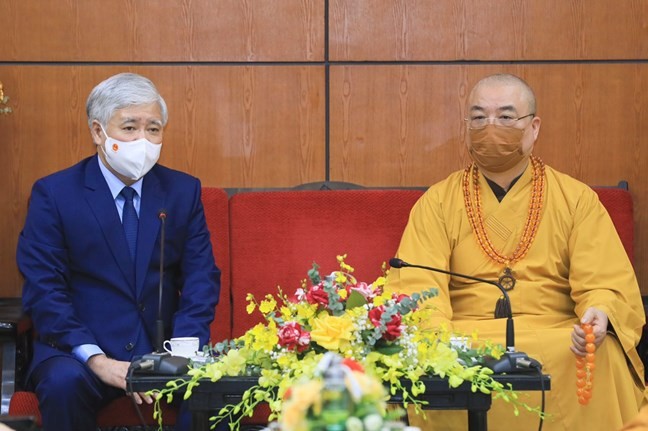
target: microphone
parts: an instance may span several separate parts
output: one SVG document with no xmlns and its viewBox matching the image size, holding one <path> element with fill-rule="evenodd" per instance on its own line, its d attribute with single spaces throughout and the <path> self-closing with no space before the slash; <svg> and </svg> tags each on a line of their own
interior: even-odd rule
<svg viewBox="0 0 648 431">
<path fill-rule="evenodd" d="M 158 217 L 160 221 L 160 256 L 159 275 L 158 298 L 158 305 L 154 346 L 155 350 L 153 353 L 144 355 L 139 359 L 135 360 L 131 365 L 138 373 L 165 375 L 178 375 L 185 374 L 188 370 L 189 359 L 177 356 L 173 356 L 168 352 L 163 349 L 164 337 L 164 323 L 162 315 L 163 293 L 165 231 L 167 213 L 165 209 L 161 209 L 158 213 Z"/>
<path fill-rule="evenodd" d="M 541 369 L 542 365 L 536 360 L 531 358 L 523 352 L 516 352 L 515 347 L 514 328 L 514 324 L 510 299 L 508 293 L 499 282 L 457 273 L 432 267 L 408 263 L 398 258 L 390 258 L 389 263 L 392 268 L 402 268 L 409 267 L 422 269 L 489 284 L 496 286 L 500 291 L 505 299 L 506 325 L 506 351 L 499 360 L 488 356 L 483 362 L 484 366 L 493 370 L 494 373 L 508 373 L 523 372 L 533 368 Z"/>
</svg>

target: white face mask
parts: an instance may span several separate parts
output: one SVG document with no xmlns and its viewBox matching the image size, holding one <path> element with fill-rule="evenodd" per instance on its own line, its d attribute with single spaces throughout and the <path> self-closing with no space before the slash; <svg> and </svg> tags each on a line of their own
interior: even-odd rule
<svg viewBox="0 0 648 431">
<path fill-rule="evenodd" d="M 108 164 L 118 173 L 132 180 L 136 181 L 143 177 L 157 162 L 159 158 L 162 144 L 155 144 L 143 138 L 133 141 L 125 142 L 109 137 L 101 125 L 100 126 L 106 137 L 103 150 Z"/>
</svg>

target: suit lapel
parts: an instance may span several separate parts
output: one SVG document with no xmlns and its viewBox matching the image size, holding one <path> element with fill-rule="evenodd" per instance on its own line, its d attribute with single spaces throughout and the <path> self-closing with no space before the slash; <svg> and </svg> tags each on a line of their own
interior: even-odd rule
<svg viewBox="0 0 648 431">
<path fill-rule="evenodd" d="M 110 191 L 100 171 L 96 154 L 93 159 L 87 165 L 85 177 L 86 182 L 85 186 L 84 196 L 100 226 L 107 243 L 120 269 L 128 283 L 130 292 L 135 292 L 135 269 L 130 257 L 126 240 L 120 218 Z"/>
<path fill-rule="evenodd" d="M 141 293 L 148 269 L 154 250 L 159 253 L 159 246 L 155 247 L 160 230 L 161 223 L 159 217 L 160 210 L 164 209 L 164 194 L 154 168 L 154 169 L 145 176 L 142 185 L 142 198 L 140 208 L 139 229 L 137 243 L 137 250 L 135 270 L 136 270 L 136 291 L 138 298 Z"/>
</svg>

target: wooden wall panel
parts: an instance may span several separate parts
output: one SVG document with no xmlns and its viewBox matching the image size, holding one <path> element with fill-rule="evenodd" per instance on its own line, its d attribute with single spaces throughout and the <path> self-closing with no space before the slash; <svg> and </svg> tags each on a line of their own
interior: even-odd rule
<svg viewBox="0 0 648 431">
<path fill-rule="evenodd" d="M 465 85 L 457 75 L 466 72 L 461 66 L 444 67 L 384 65 L 380 66 L 335 66 L 331 68 L 330 143 L 331 166 L 330 171 L 332 180 L 355 182 L 369 186 L 408 185 L 426 185 L 445 177 L 449 170 L 455 170 L 464 164 L 463 148 L 456 144 L 457 137 L 464 130 L 461 120 L 462 102 L 458 95 L 466 92 Z"/>
<path fill-rule="evenodd" d="M 401 0 L 387 1 L 365 0 L 329 0 L 330 56 L 332 61 L 353 61 L 374 60 L 378 61 L 515 60 L 633 59 L 648 57 L 648 2 L 641 0 L 628 0 L 618 4 L 608 1 L 556 0 L 530 1 L 493 0 L 485 2 L 478 0 Z"/>
<path fill-rule="evenodd" d="M 203 66 L 182 68 L 165 68 L 165 75 L 156 79 L 163 94 L 169 94 L 170 120 L 165 135 L 165 147 L 162 162 L 174 168 L 190 172 L 200 178 L 204 184 L 226 187 L 288 187 L 308 182 L 325 180 L 325 137 L 324 68 L 320 66 Z"/>
<path fill-rule="evenodd" d="M 165 134 L 161 163 L 190 173 L 199 177 L 205 185 L 224 187 L 286 187 L 325 179 L 324 110 L 324 72 L 322 66 L 211 66 L 187 67 L 0 66 L 0 74 L 14 113 L 0 117 L 0 182 L 3 186 L 0 203 L 5 210 L 0 213 L 0 224 L 4 230 L 5 239 L 0 244 L 0 273 L 4 276 L 0 288 L 0 296 L 20 296 L 21 285 L 15 263 L 15 246 L 25 218 L 28 197 L 33 183 L 38 178 L 71 165 L 95 151 L 89 135 L 85 112 L 85 100 L 94 85 L 110 75 L 123 71 L 133 71 L 149 77 L 155 82 L 169 105 L 170 120 Z"/>
<path fill-rule="evenodd" d="M 645 214 L 648 209 L 648 183 L 643 172 L 648 161 L 648 145 L 644 142 L 648 132 L 648 93 L 641 90 L 648 85 L 648 64 L 600 64 L 465 65 L 408 66 L 398 65 L 350 65 L 332 67 L 331 74 L 330 176 L 333 181 L 346 181 L 371 186 L 428 186 L 446 177 L 450 172 L 464 167 L 469 161 L 465 148 L 464 108 L 468 92 L 476 81 L 489 73 L 510 72 L 525 78 L 535 90 L 538 101 L 538 114 L 543 120 L 535 152 L 550 165 L 591 185 L 614 185 L 622 179 L 629 182 L 635 205 L 635 220 L 636 268 L 643 286 L 648 286 L 648 219 Z"/>
<path fill-rule="evenodd" d="M 612 183 L 627 174 L 640 182 L 638 160 L 648 160 L 648 146 L 645 150 L 642 142 L 648 131 L 648 93 L 641 90 L 648 80 L 648 64 L 586 64 L 493 65 L 389 65 L 375 66 L 357 65 L 333 66 L 331 70 L 331 176 L 336 180 L 359 182 L 368 185 L 425 185 L 445 177 L 449 172 L 461 168 L 469 161 L 464 148 L 464 104 L 471 86 L 480 78 L 490 73 L 509 72 L 523 76 L 536 91 L 538 102 L 538 115 L 544 120 L 536 150 L 556 167 L 590 183 Z M 380 169 L 375 169 L 376 160 L 380 160 Z"/>
<path fill-rule="evenodd" d="M 161 1 L 123 0 L 3 0 L 0 4 L 0 19 L 2 23 L 0 34 L 0 59 L 7 61 L 257 61 L 322 61 L 324 53 L 324 0 L 218 0 L 183 0 Z"/>
</svg>

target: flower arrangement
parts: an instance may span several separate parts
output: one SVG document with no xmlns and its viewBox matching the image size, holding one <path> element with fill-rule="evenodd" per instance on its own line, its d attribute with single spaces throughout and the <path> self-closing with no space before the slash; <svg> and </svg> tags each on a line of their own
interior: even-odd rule
<svg viewBox="0 0 648 431">
<path fill-rule="evenodd" d="M 438 292 L 434 288 L 411 296 L 387 292 L 384 288 L 387 271 L 384 263 L 381 276 L 371 284 L 357 281 L 352 274 L 354 269 L 346 263 L 345 256 L 337 256 L 340 269 L 322 278 L 318 265 L 314 264 L 308 275 L 293 295 L 287 296 L 280 287 L 276 295 L 268 294 L 260 302 L 252 295 L 248 295 L 247 313 L 261 312 L 264 320 L 236 339 L 223 341 L 208 349 L 212 360 L 189 369 L 189 377 L 170 381 L 164 389 L 151 391 L 156 397 L 154 414 L 162 426 L 160 402 L 163 398 L 170 402 L 175 394 L 184 391 L 185 400 L 191 396 L 193 388 L 206 378 L 216 382 L 224 376 L 258 376 L 258 384 L 247 390 L 239 404 L 225 406 L 211 419 L 214 425 L 224 420 L 229 421 L 231 429 L 238 429 L 244 417 L 251 416 L 258 405 L 265 402 L 270 406 L 270 420 L 281 419 L 282 406 L 290 404 L 289 391 L 294 390 L 296 383 L 316 376 L 319 363 L 328 351 L 360 364 L 371 375 L 388 387 L 391 394 L 400 394 L 405 406 L 413 404 L 417 413 L 421 413 L 425 402 L 416 398 L 426 390 L 421 377 L 434 375 L 447 378 L 449 386 L 456 387 L 469 381 L 473 391 L 481 391 L 511 402 L 516 413 L 519 405 L 532 409 L 517 400 L 517 394 L 492 378 L 492 371 L 480 365 L 480 360 L 487 355 L 498 358 L 504 349 L 487 341 L 478 343 L 476 334 L 472 334 L 473 345 L 479 345 L 476 349 L 458 348 L 450 341 L 455 335 L 443 328 L 424 329 L 434 309 L 430 304 Z"/>
</svg>

